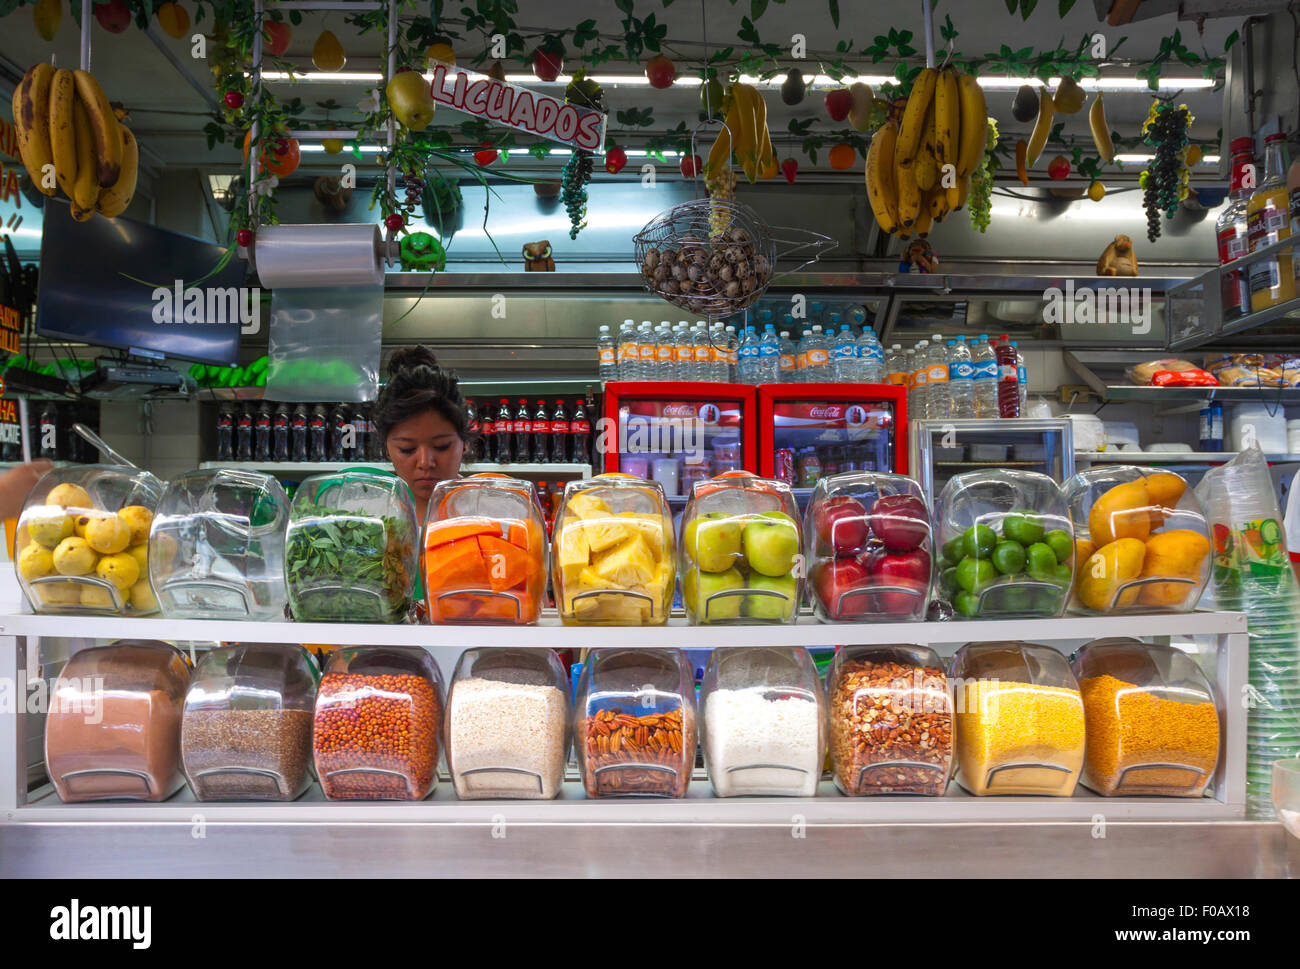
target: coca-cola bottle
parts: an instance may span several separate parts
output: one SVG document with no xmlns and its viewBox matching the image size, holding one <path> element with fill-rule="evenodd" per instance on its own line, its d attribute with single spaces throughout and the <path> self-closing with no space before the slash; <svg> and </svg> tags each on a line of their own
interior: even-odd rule
<svg viewBox="0 0 1300 969">
<path fill-rule="evenodd" d="M 551 463 L 566 463 L 568 458 L 570 425 L 563 400 L 555 400 L 551 420 Z"/>
<path fill-rule="evenodd" d="M 324 404 L 317 404 L 313 409 L 308 423 L 309 441 L 309 456 L 311 461 L 321 462 L 326 459 L 327 418 Z"/>
<path fill-rule="evenodd" d="M 352 412 L 352 423 L 354 430 L 354 441 L 351 456 L 352 460 L 361 461 L 366 460 L 368 454 L 369 424 L 362 404 L 356 404 Z"/>
<path fill-rule="evenodd" d="M 578 398 L 570 424 L 571 451 L 570 460 L 575 463 L 590 463 L 590 441 L 591 427 L 586 414 L 583 400 Z"/>
<path fill-rule="evenodd" d="M 519 463 L 529 463 L 533 460 L 532 451 L 531 418 L 526 400 L 521 398 L 517 403 L 514 425 L 515 451 L 515 461 Z"/>
<path fill-rule="evenodd" d="M 489 405 L 484 409 L 479 422 L 479 442 L 477 454 L 477 460 L 481 462 L 490 461 L 494 455 L 495 437 L 495 425 Z"/>
<path fill-rule="evenodd" d="M 299 404 L 294 410 L 290 423 L 291 460 L 298 462 L 305 462 L 308 458 L 308 417 L 305 405 Z"/>
<path fill-rule="evenodd" d="M 330 460 L 338 462 L 350 460 L 350 450 L 347 446 L 348 417 L 343 405 L 339 403 L 335 408 L 329 423 L 330 435 Z"/>
<path fill-rule="evenodd" d="M 532 445 L 533 460 L 537 463 L 548 463 L 551 457 L 550 450 L 550 421 L 546 409 L 545 400 L 539 400 L 531 423 Z"/>
<path fill-rule="evenodd" d="M 493 460 L 500 464 L 508 464 L 514 461 L 514 418 L 511 412 L 507 398 L 499 398 L 498 412 L 494 424 L 493 438 L 494 442 Z"/>
<path fill-rule="evenodd" d="M 271 441 L 272 419 L 268 403 L 263 403 L 258 410 L 254 422 L 255 460 L 262 462 L 269 461 L 271 457 Z"/>
<path fill-rule="evenodd" d="M 233 443 L 234 419 L 230 407 L 224 404 L 219 409 L 216 426 L 216 460 L 221 461 L 233 460 Z"/>
<path fill-rule="evenodd" d="M 467 439 L 464 449 L 463 458 L 466 463 L 473 463 L 478 460 L 479 450 L 481 444 L 480 437 L 481 430 L 477 414 L 476 402 L 471 398 L 467 398 L 466 403 L 467 429 Z"/>
<path fill-rule="evenodd" d="M 241 408 L 236 423 L 236 460 L 243 462 L 252 461 L 253 416 L 249 408 Z"/>
<path fill-rule="evenodd" d="M 272 421 L 272 429 L 273 457 L 275 461 L 281 462 L 287 461 L 289 456 L 289 414 L 287 404 L 281 402 L 276 408 Z"/>
</svg>

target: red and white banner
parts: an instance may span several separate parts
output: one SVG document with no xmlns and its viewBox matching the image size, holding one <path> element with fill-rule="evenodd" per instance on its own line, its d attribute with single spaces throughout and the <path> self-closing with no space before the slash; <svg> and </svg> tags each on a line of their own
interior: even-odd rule
<svg viewBox="0 0 1300 969">
<path fill-rule="evenodd" d="M 704 426 L 723 428 L 739 427 L 741 422 L 741 403 L 734 401 L 712 402 L 691 402 L 635 400 L 624 403 L 620 408 L 621 423 L 626 424 L 641 422 L 647 423 L 697 421 Z"/>
<path fill-rule="evenodd" d="M 436 102 L 467 114 L 565 145 L 595 152 L 603 150 L 607 118 L 606 114 L 482 74 L 440 61 L 434 61 L 431 94 Z"/>
<path fill-rule="evenodd" d="M 841 430 L 857 428 L 881 429 L 891 427 L 895 419 L 892 411 L 878 403 L 833 402 L 821 403 L 802 403 L 778 402 L 774 408 L 774 425 L 779 428 L 837 429 Z"/>
</svg>

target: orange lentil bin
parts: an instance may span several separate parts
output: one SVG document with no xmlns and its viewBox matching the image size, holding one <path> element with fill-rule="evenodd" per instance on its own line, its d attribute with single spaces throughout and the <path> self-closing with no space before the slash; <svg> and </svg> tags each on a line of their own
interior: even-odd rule
<svg viewBox="0 0 1300 969">
<path fill-rule="evenodd" d="M 436 780 L 441 706 L 434 686 L 424 677 L 412 674 L 373 675 L 349 673 L 328 673 L 321 678 L 314 722 L 314 749 L 316 769 L 326 797 L 344 799 L 424 799 Z"/>
<path fill-rule="evenodd" d="M 1086 718 L 1086 748 L 1083 783 L 1102 795 L 1128 795 L 1201 796 L 1216 768 L 1219 748 L 1219 722 L 1215 705 L 1210 702 L 1184 702 L 1162 698 L 1143 688 L 1108 675 L 1080 680 Z M 1180 764 L 1203 771 L 1166 767 L 1132 770 L 1135 764 Z"/>
</svg>

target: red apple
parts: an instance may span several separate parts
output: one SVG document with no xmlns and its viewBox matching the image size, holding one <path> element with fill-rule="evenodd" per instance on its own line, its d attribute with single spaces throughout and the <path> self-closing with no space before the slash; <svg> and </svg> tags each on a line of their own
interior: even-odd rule
<svg viewBox="0 0 1300 969">
<path fill-rule="evenodd" d="M 912 495 L 901 494 L 881 497 L 873 505 L 868 519 L 872 533 L 881 540 L 890 552 L 905 552 L 919 547 L 929 535 L 929 516 L 923 501 Z"/>
<path fill-rule="evenodd" d="M 676 75 L 675 65 L 671 59 L 661 53 L 649 59 L 645 66 L 645 73 L 652 87 L 662 89 L 670 87 L 674 82 Z"/>
<path fill-rule="evenodd" d="M 114 34 L 120 33 L 127 29 L 131 21 L 131 13 L 124 0 L 108 0 L 108 2 L 99 3 L 95 5 L 93 12 L 101 27 Z"/>
<path fill-rule="evenodd" d="M 862 548 L 867 538 L 867 521 L 866 508 L 856 499 L 846 495 L 838 495 L 818 504 L 814 510 L 814 524 L 819 540 L 837 556 L 853 554 Z"/>
<path fill-rule="evenodd" d="M 883 592 L 871 597 L 878 611 L 892 615 L 908 615 L 925 606 L 924 599 L 928 590 L 931 564 L 929 555 L 925 550 L 917 548 L 906 552 L 895 553 L 879 550 L 867 554 L 861 558 L 872 585 L 897 586 L 916 589 L 920 596 L 915 596 L 902 592 Z"/>
<path fill-rule="evenodd" d="M 825 97 L 826 110 L 833 121 L 840 122 L 846 120 L 853 105 L 853 98 L 848 88 L 840 88 L 828 92 Z"/>
<path fill-rule="evenodd" d="M 282 56 L 288 49 L 291 39 L 291 30 L 288 24 L 282 21 L 266 20 L 263 26 L 263 35 L 267 53 L 273 56 Z"/>
<path fill-rule="evenodd" d="M 546 50 L 539 47 L 533 54 L 533 72 L 541 80 L 547 82 L 555 81 L 563 69 L 563 58 L 560 53 Z"/>
<path fill-rule="evenodd" d="M 826 615 L 832 619 L 855 619 L 870 613 L 870 596 L 864 594 L 852 595 L 848 594 L 865 588 L 871 581 L 867 570 L 857 558 L 843 558 L 818 562 L 813 569 L 813 587 Z"/>
</svg>

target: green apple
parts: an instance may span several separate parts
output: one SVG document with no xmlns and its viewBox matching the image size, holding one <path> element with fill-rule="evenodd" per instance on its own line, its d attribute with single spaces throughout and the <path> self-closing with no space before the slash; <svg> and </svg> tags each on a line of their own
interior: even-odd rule
<svg viewBox="0 0 1300 969">
<path fill-rule="evenodd" d="M 742 596 L 723 596 L 710 601 L 710 597 L 722 592 L 745 588 L 745 579 L 735 567 L 722 572 L 700 572 L 696 570 L 687 570 L 683 580 L 683 599 L 686 606 L 693 613 L 695 622 L 703 624 L 739 618 Z"/>
<path fill-rule="evenodd" d="M 778 593 L 785 598 L 773 596 L 745 596 L 742 608 L 744 617 L 768 621 L 789 621 L 798 604 L 798 580 L 792 573 L 777 577 L 770 577 L 754 571 L 749 577 L 748 588 Z"/>
<path fill-rule="evenodd" d="M 751 569 L 764 575 L 772 577 L 784 576 L 792 571 L 795 559 L 799 551 L 799 526 L 788 514 L 780 512 L 765 512 L 745 523 L 742 536 L 743 548 Z"/>
<path fill-rule="evenodd" d="M 687 525 L 682 539 L 686 553 L 701 571 L 713 573 L 723 572 L 733 567 L 740 556 L 743 521 L 717 511 L 692 519 Z"/>
</svg>

